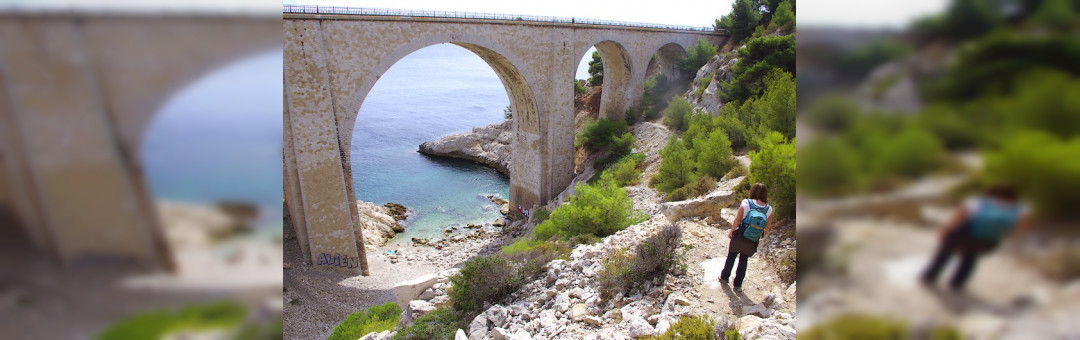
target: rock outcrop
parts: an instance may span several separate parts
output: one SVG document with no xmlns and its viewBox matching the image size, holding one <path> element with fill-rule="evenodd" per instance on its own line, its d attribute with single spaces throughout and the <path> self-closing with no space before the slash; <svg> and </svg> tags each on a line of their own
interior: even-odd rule
<svg viewBox="0 0 1080 340">
<path fill-rule="evenodd" d="M 670 202 L 662 203 L 660 210 L 667 217 L 669 221 L 676 221 L 681 218 L 686 217 L 695 217 L 710 218 L 714 221 L 721 221 L 725 220 L 721 214 L 722 209 L 728 206 L 733 201 L 738 199 L 732 189 L 744 180 L 744 177 L 738 177 L 733 179 L 722 182 L 714 190 L 703 197 L 694 198 L 682 201 Z"/>
<path fill-rule="evenodd" d="M 437 140 L 422 143 L 419 148 L 419 152 L 430 155 L 452 157 L 475 161 L 494 168 L 504 174 L 509 175 L 509 166 L 511 159 L 511 142 L 513 135 L 513 120 L 506 121 L 484 127 L 475 128 L 470 132 L 449 135 Z"/>
<path fill-rule="evenodd" d="M 227 207 L 178 202 L 158 201 L 157 208 L 167 240 L 174 246 L 182 248 L 193 247 L 202 247 L 250 230 L 251 226 L 230 213 Z"/>
<path fill-rule="evenodd" d="M 363 228 L 362 238 L 365 245 L 378 246 L 384 245 L 388 240 L 394 237 L 396 233 L 405 231 L 403 227 L 395 216 L 404 216 L 401 212 L 395 213 L 395 207 L 405 208 L 399 204 L 388 203 L 387 206 L 379 206 L 369 202 L 357 201 L 357 205 L 360 221 Z M 360 238 L 359 233 L 356 237 Z"/>
</svg>

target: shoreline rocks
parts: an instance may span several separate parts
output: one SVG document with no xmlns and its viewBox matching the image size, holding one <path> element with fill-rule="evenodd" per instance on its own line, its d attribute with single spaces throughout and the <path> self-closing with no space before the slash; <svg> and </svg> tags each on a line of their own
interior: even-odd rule
<svg viewBox="0 0 1080 340">
<path fill-rule="evenodd" d="M 505 175 L 509 176 L 509 167 L 511 159 L 511 148 L 513 120 L 507 120 L 503 122 L 483 127 L 475 128 L 470 132 L 449 135 L 436 140 L 422 143 L 419 147 L 419 152 L 428 155 L 450 157 L 474 161 L 493 168 Z"/>
<path fill-rule="evenodd" d="M 394 203 L 388 203 L 382 206 L 378 206 L 373 203 L 361 201 L 357 201 L 358 214 L 363 226 L 362 235 L 358 234 L 357 237 L 362 238 L 365 245 L 378 246 L 382 246 L 399 232 L 404 232 L 404 228 L 399 221 L 403 221 L 408 217 L 407 208 L 402 205 Z"/>
</svg>

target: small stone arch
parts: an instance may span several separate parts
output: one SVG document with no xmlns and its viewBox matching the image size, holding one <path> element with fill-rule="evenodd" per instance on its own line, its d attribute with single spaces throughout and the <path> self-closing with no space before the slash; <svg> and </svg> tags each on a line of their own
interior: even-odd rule
<svg viewBox="0 0 1080 340">
<path fill-rule="evenodd" d="M 595 46 L 603 61 L 604 67 L 603 93 L 601 97 L 600 112 L 600 117 L 612 119 L 621 118 L 625 110 L 631 107 L 632 102 L 631 85 L 634 73 L 631 55 L 621 42 L 607 38 L 600 38 L 585 46 L 577 55 L 579 61 L 586 56 L 588 49 Z"/>
</svg>

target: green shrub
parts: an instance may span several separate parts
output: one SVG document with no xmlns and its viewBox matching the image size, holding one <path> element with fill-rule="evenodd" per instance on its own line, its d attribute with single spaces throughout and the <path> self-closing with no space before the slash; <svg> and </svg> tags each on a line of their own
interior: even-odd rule
<svg viewBox="0 0 1080 340">
<path fill-rule="evenodd" d="M 949 107 L 940 105 L 926 108 L 916 118 L 916 124 L 932 133 L 943 142 L 944 146 L 949 149 L 957 149 L 971 147 L 975 146 L 978 139 L 978 133 L 974 125 L 964 119 Z"/>
<path fill-rule="evenodd" d="M 736 161 L 736 164 L 732 168 L 723 178 L 724 180 L 728 180 L 739 177 L 749 176 L 750 173 L 748 168 L 740 162 Z"/>
<path fill-rule="evenodd" d="M 822 97 L 813 103 L 806 114 L 807 121 L 814 127 L 829 132 L 838 132 L 847 130 L 858 117 L 861 111 L 858 103 L 841 94 L 831 94 Z"/>
<path fill-rule="evenodd" d="M 817 138 L 798 150 L 799 167 L 797 174 L 797 182 L 798 190 L 817 196 L 828 196 L 844 194 L 860 189 L 859 181 L 864 175 L 862 171 L 858 152 L 850 147 L 841 140 L 829 138 Z"/>
<path fill-rule="evenodd" d="M 684 339 L 707 340 L 712 340 L 716 339 L 715 328 L 715 323 L 710 319 L 705 316 L 687 316 L 680 317 L 678 321 L 671 325 L 669 329 L 663 333 L 655 336 L 651 336 L 646 338 L 652 340 L 667 340 Z M 738 339 L 738 334 L 736 330 L 734 338 L 729 337 L 728 340 L 734 339 Z"/>
<path fill-rule="evenodd" d="M 575 147 L 579 147 L 586 146 L 593 150 L 608 146 L 614 142 L 617 137 L 622 136 L 627 132 L 628 127 L 625 120 L 621 120 L 599 119 L 600 120 L 589 120 L 584 123 L 582 129 L 575 137 Z"/>
<path fill-rule="evenodd" d="M 403 340 L 454 339 L 457 328 L 466 329 L 468 328 L 462 314 L 449 309 L 437 309 L 418 318 L 414 321 L 412 326 L 399 330 L 393 337 L 394 340 Z"/>
<path fill-rule="evenodd" d="M 665 196 L 665 200 L 670 202 L 675 201 L 679 201 L 697 197 L 707 194 L 717 187 L 717 180 L 705 174 L 704 176 L 697 176 L 689 183 L 685 186 L 674 190 L 669 194 Z"/>
<path fill-rule="evenodd" d="M 856 315 L 843 315 L 819 324 L 804 332 L 799 331 L 799 337 L 811 340 L 842 339 L 907 339 L 909 335 L 907 329 L 907 325 L 900 321 L 872 316 Z"/>
<path fill-rule="evenodd" d="M 469 314 L 477 313 L 486 303 L 496 303 L 518 289 L 523 283 L 513 265 L 504 257 L 496 255 L 479 257 L 467 260 L 459 273 L 449 277 L 453 288 L 450 292 L 450 298 L 456 310 Z"/>
<path fill-rule="evenodd" d="M 593 244 L 601 241 L 601 238 L 595 235 L 591 234 L 580 234 L 574 236 L 570 238 L 567 242 L 570 247 L 574 247 L 581 244 Z"/>
<path fill-rule="evenodd" d="M 678 131 L 684 131 L 688 128 L 689 118 L 694 110 L 693 106 L 684 98 L 680 97 L 673 98 L 664 111 L 665 120 L 665 124 L 671 128 Z"/>
<path fill-rule="evenodd" d="M 503 110 L 505 120 L 506 119 L 511 119 L 513 118 L 513 114 L 511 105 L 507 105 Z"/>
<path fill-rule="evenodd" d="M 534 223 L 539 224 L 547 220 L 550 216 L 551 212 L 544 208 L 537 208 L 532 215 L 532 219 Z"/>
<path fill-rule="evenodd" d="M 1080 148 L 1080 135 L 1067 140 L 1042 132 L 1024 132 L 1007 137 L 1002 149 L 987 151 L 984 156 L 985 161 L 984 176 L 991 182 L 1004 181 L 1015 185 L 1026 199 L 1030 199 L 1040 214 L 1048 217 L 1073 219 L 1080 218 L 1080 211 L 1074 207 L 1075 196 L 1080 190 Z"/>
<path fill-rule="evenodd" d="M 617 159 L 622 157 L 631 153 L 633 145 L 636 141 L 636 138 L 631 133 L 627 132 L 617 137 L 613 137 L 611 141 L 610 153 L 610 157 Z"/>
<path fill-rule="evenodd" d="M 268 324 L 259 324 L 249 323 L 239 330 L 233 340 L 281 340 L 284 338 L 283 333 L 283 318 L 280 316 Z"/>
<path fill-rule="evenodd" d="M 694 95 L 695 97 L 700 98 L 706 89 L 711 83 L 715 74 L 715 72 L 711 74 L 702 78 L 700 82 L 699 87 L 695 90 Z"/>
<path fill-rule="evenodd" d="M 123 339 L 160 339 L 171 333 L 182 331 L 200 331 L 212 329 L 236 329 L 242 325 L 248 314 L 247 308 L 238 302 L 228 301 L 218 301 L 209 303 L 189 305 L 182 307 L 178 310 L 159 310 L 140 313 L 120 321 L 110 326 L 95 337 L 100 340 Z"/>
<path fill-rule="evenodd" d="M 735 105 L 729 105 L 720 110 L 720 114 L 712 120 L 717 129 L 723 130 L 727 135 L 733 149 L 742 149 L 747 147 L 747 129 L 743 122 L 739 120 L 734 111 Z"/>
<path fill-rule="evenodd" d="M 699 173 L 710 176 L 714 178 L 721 178 L 735 166 L 736 161 L 732 156 L 732 152 L 731 143 L 723 130 L 719 129 L 714 129 L 702 143 L 695 143 L 695 148 L 702 150 L 698 153 L 697 168 Z"/>
<path fill-rule="evenodd" d="M 366 311 L 358 311 L 351 314 L 335 327 L 332 334 L 326 339 L 356 339 L 372 332 L 380 332 L 393 329 L 397 326 L 402 310 L 395 302 L 387 302 L 386 304 L 373 306 Z"/>
<path fill-rule="evenodd" d="M 632 256 L 620 250 L 611 253 L 604 261 L 604 267 L 598 275 L 599 286 L 598 290 L 602 299 L 609 300 L 620 292 L 629 292 L 645 282 L 664 277 L 672 267 L 678 264 L 680 257 L 675 254 L 680 242 L 682 234 L 680 227 L 672 225 L 667 225 L 638 244 Z"/>
<path fill-rule="evenodd" d="M 944 148 L 941 142 L 932 134 L 918 127 L 910 126 L 894 136 L 888 137 L 888 141 L 883 141 L 878 148 L 865 155 L 870 162 L 871 167 L 876 175 L 896 175 L 911 178 L 915 178 L 935 169 L 942 164 L 944 157 Z"/>
<path fill-rule="evenodd" d="M 619 187 L 623 187 L 640 183 L 641 177 L 641 172 L 638 168 L 638 162 L 631 158 L 624 158 L 617 163 L 608 170 L 612 172 L 613 178 Z"/>
<path fill-rule="evenodd" d="M 574 83 L 575 96 L 576 95 L 582 95 L 587 93 L 587 88 L 579 82 L 575 80 L 573 83 Z"/>
<path fill-rule="evenodd" d="M 650 180 L 650 186 L 655 187 L 659 191 L 665 193 L 670 193 L 676 189 L 687 185 L 691 181 L 693 173 L 692 164 L 693 160 L 689 156 L 684 144 L 672 136 L 669 140 L 665 148 L 660 151 L 661 159 L 661 163 L 659 167 L 659 172 Z"/>
<path fill-rule="evenodd" d="M 779 132 L 769 132 L 761 143 L 760 151 L 750 153 L 751 163 L 751 183 L 764 183 L 768 189 L 769 203 L 775 208 L 777 216 L 793 218 L 795 213 L 795 177 L 796 173 L 795 144 L 793 139 L 790 143 Z"/>
<path fill-rule="evenodd" d="M 604 172 L 600 180 L 592 184 L 578 184 L 575 188 L 576 195 L 568 198 L 567 202 L 555 209 L 552 213 L 550 218 L 536 227 L 534 231 L 534 238 L 545 240 L 555 236 L 565 239 L 581 234 L 591 234 L 602 237 L 610 235 L 631 225 L 646 220 L 646 215 L 634 209 L 632 200 L 623 188 L 617 185 L 611 172 Z"/>
<path fill-rule="evenodd" d="M 526 252 L 531 251 L 541 244 L 545 242 L 544 240 L 528 239 L 520 239 L 507 246 L 503 246 L 501 250 L 503 254 L 509 255 L 513 254 Z"/>
<path fill-rule="evenodd" d="M 637 121 L 637 115 L 633 108 L 627 108 L 624 112 L 624 119 L 626 122 L 628 126 L 633 126 Z"/>
<path fill-rule="evenodd" d="M 717 55 L 718 46 L 710 44 L 706 39 L 699 38 L 688 50 L 686 55 L 677 59 L 677 64 L 683 72 L 692 74 L 706 64 L 710 58 Z"/>
</svg>

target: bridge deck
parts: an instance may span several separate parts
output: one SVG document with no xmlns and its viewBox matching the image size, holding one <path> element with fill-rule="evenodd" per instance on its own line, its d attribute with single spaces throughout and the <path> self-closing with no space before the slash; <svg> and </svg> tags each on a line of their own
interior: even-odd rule
<svg viewBox="0 0 1080 340">
<path fill-rule="evenodd" d="M 284 5 L 283 14 L 284 19 L 309 19 L 399 21 L 462 22 L 497 24 L 556 26 L 583 28 L 602 28 L 606 29 L 614 27 L 624 29 L 704 34 L 725 36 L 726 32 L 715 30 L 711 27 L 700 27 L 631 22 L 562 17 L 500 14 L 468 12 L 389 9 L 331 6 L 297 5 Z"/>
</svg>

